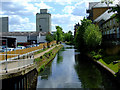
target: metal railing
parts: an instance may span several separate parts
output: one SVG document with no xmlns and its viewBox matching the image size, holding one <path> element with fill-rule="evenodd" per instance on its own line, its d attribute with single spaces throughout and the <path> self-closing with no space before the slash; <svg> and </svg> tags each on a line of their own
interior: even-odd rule
<svg viewBox="0 0 120 90">
<path fill-rule="evenodd" d="M 23 68 L 33 64 L 34 62 L 34 58 L 30 58 L 32 59 L 26 59 L 12 60 L 8 61 L 0 62 L 0 73 L 6 73 L 11 72 L 17 70 L 19 70 Z"/>
</svg>

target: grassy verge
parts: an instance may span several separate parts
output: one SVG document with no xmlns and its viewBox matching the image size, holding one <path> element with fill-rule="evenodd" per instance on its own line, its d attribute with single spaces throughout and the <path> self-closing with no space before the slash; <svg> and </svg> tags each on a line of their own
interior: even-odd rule
<svg viewBox="0 0 120 90">
<path fill-rule="evenodd" d="M 110 56 L 104 55 L 100 52 L 98 52 L 100 51 L 96 52 L 93 51 L 89 53 L 90 55 L 90 57 L 91 55 L 93 59 L 100 62 L 112 70 L 116 73 L 117 73 L 119 69 L 118 65 L 119 67 L 119 63 L 115 63 L 115 64 L 112 62 L 116 61 L 120 61 L 120 56 L 118 55 L 112 55 Z"/>
<path fill-rule="evenodd" d="M 35 55 L 47 50 L 48 49 L 50 48 L 45 48 L 45 49 L 35 52 L 34 55 Z"/>
<path fill-rule="evenodd" d="M 74 45 L 73 42 L 65 42 L 65 44 L 70 45 Z"/>
<path fill-rule="evenodd" d="M 38 57 L 40 58 L 35 59 L 35 64 L 36 62 L 38 72 L 41 71 L 43 71 L 46 65 L 55 57 L 57 52 L 64 46 L 62 45 L 58 46 L 57 46 L 48 52 L 44 54 L 45 55 Z"/>
</svg>

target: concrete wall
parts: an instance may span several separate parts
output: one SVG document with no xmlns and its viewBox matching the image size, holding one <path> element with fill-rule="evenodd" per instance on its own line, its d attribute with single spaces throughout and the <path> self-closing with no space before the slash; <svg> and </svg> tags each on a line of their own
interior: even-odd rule
<svg viewBox="0 0 120 90">
<path fill-rule="evenodd" d="M 46 40 L 46 36 L 40 36 L 40 39 L 39 36 L 37 36 L 37 43 L 44 42 L 46 42 L 45 38 Z"/>
<path fill-rule="evenodd" d="M 47 13 L 43 12 L 45 13 L 37 13 L 36 16 L 36 31 L 39 32 L 39 31 L 44 32 L 51 32 L 51 14 L 50 14 L 46 12 Z"/>
<path fill-rule="evenodd" d="M 9 30 L 8 25 L 8 17 L 3 17 L 1 18 L 0 19 L 0 32 L 8 32 L 9 31 L 8 28 Z"/>
<path fill-rule="evenodd" d="M 27 42 L 27 36 L 5 36 L 7 37 L 11 37 L 16 38 L 17 42 Z"/>
</svg>

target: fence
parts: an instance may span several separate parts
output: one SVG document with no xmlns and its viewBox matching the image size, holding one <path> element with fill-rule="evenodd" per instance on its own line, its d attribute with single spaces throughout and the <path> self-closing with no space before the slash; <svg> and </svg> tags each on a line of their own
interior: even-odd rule
<svg viewBox="0 0 120 90">
<path fill-rule="evenodd" d="M 43 43 L 36 47 L 34 47 L 23 49 L 12 51 L 8 51 L 7 54 L 8 54 L 7 56 L 8 60 L 10 58 L 17 57 L 17 54 L 22 55 L 29 54 L 31 52 L 40 50 L 48 47 L 48 46 L 51 47 L 51 46 L 56 44 L 56 41 L 53 41 L 48 44 L 49 43 Z M 0 53 L 1 55 L 0 56 L 0 60 L 5 60 L 7 58 L 3 55 L 2 54 L 6 54 L 6 52 L 1 52 L 3 53 Z M 13 54 L 13 55 L 9 55 L 9 54 Z M 16 55 L 14 55 L 14 54 L 15 54 Z"/>
<path fill-rule="evenodd" d="M 7 71 L 8 72 L 16 70 L 20 70 L 20 69 L 29 65 L 32 65 L 34 61 L 33 57 L 32 59 L 24 59 L 14 60 L 2 62 L 0 62 L 0 73 L 3 73 Z"/>
</svg>

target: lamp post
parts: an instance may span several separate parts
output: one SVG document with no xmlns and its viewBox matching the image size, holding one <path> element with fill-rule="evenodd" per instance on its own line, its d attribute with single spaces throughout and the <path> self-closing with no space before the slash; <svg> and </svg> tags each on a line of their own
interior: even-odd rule
<svg viewBox="0 0 120 90">
<path fill-rule="evenodd" d="M 5 40 L 6 42 L 6 68 L 5 69 L 7 74 L 7 39 L 0 39 L 1 40 Z"/>
<path fill-rule="evenodd" d="M 1 40 L 5 40 L 6 42 L 6 62 L 7 60 L 7 39 L 0 39 Z"/>
</svg>

